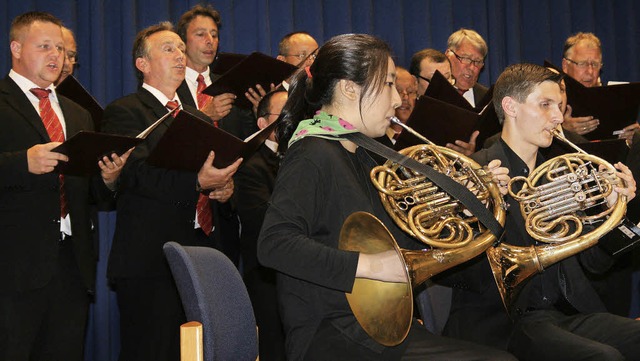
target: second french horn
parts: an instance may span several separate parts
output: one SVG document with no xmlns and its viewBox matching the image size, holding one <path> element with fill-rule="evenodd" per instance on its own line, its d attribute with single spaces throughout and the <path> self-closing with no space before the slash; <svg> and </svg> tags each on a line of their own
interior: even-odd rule
<svg viewBox="0 0 640 361">
<path fill-rule="evenodd" d="M 622 185 L 623 180 L 616 176 L 616 169 L 609 163 L 598 157 L 588 154 L 570 142 L 556 130 L 554 136 L 579 151 L 553 158 L 540 165 L 527 177 L 513 177 L 509 184 L 510 195 L 519 202 L 521 212 L 524 218 L 527 232 L 532 238 L 545 244 L 527 247 L 511 245 L 504 243 L 488 249 L 487 254 L 503 303 L 507 309 L 517 295 L 525 280 L 549 266 L 595 245 L 600 238 L 620 223 L 626 212 L 626 196 L 619 194 L 614 204 L 606 206 L 606 200 L 613 191 L 613 186 Z M 514 194 L 513 186 L 522 182 L 522 189 Z M 585 232 L 585 225 L 594 228 Z"/>
</svg>

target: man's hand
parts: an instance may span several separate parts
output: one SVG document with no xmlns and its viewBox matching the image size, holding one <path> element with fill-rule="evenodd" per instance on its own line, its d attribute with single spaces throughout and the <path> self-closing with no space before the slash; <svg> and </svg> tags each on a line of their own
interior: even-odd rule
<svg viewBox="0 0 640 361">
<path fill-rule="evenodd" d="M 33 146 L 27 150 L 28 172 L 35 174 L 43 174 L 52 172 L 59 161 L 68 161 L 68 157 L 60 153 L 50 151 L 61 144 L 60 142 L 51 142 L 44 144 L 38 144 Z"/>
<path fill-rule="evenodd" d="M 606 201 L 607 205 L 612 205 L 617 201 L 618 194 L 622 194 L 626 196 L 628 201 L 632 200 L 635 196 L 636 187 L 636 183 L 630 170 L 627 166 L 620 162 L 613 165 L 619 171 L 615 174 L 624 181 L 625 185 L 624 187 L 619 185 L 614 187 L 614 191 L 607 197 Z"/>
<path fill-rule="evenodd" d="M 636 122 L 622 129 L 623 131 L 622 133 L 617 136 L 621 139 L 625 139 L 629 147 L 632 143 L 633 138 L 636 130 L 640 130 L 640 125 Z"/>
<path fill-rule="evenodd" d="M 455 140 L 455 144 L 447 143 L 446 147 L 454 150 L 465 155 L 465 156 L 469 156 L 475 152 L 476 148 L 476 140 L 479 134 L 478 129 L 472 133 L 468 143 L 460 140 Z"/>
<path fill-rule="evenodd" d="M 567 105 L 566 110 L 564 114 L 564 120 L 562 124 L 563 128 L 569 131 L 582 135 L 586 134 L 596 129 L 599 124 L 599 120 L 592 117 L 594 116 L 576 117 L 572 117 L 572 109 L 570 105 Z"/>
<path fill-rule="evenodd" d="M 227 202 L 232 195 L 234 191 L 234 183 L 232 177 L 229 182 L 222 187 L 215 189 L 209 193 L 209 198 L 213 200 L 217 200 L 219 202 L 223 203 Z"/>
<path fill-rule="evenodd" d="M 257 108 L 260 101 L 267 93 L 264 89 L 260 84 L 255 84 L 255 91 L 253 88 L 249 88 L 245 93 L 245 97 L 253 104 L 252 108 L 253 112 L 257 117 Z M 271 82 L 269 91 L 273 91 L 275 89 L 275 85 Z"/>
<path fill-rule="evenodd" d="M 98 165 L 101 170 L 101 176 L 105 184 L 110 190 L 115 191 L 115 184 L 128 158 L 132 152 L 134 148 L 131 148 L 125 153 L 121 156 L 119 156 L 115 153 L 113 153 L 109 156 L 105 156 L 100 160 L 98 161 Z"/>
<path fill-rule="evenodd" d="M 235 173 L 242 162 L 242 158 L 238 159 L 232 164 L 225 168 L 220 169 L 213 167 L 213 162 L 215 158 L 215 154 L 212 150 L 198 173 L 198 182 L 202 189 L 214 191 L 219 188 L 228 187 L 228 183 L 232 181 L 232 177 Z"/>
<path fill-rule="evenodd" d="M 486 167 L 486 170 L 490 172 L 492 176 L 492 180 L 499 188 L 499 190 L 502 195 L 506 195 L 508 192 L 508 184 L 510 180 L 509 174 L 509 169 L 505 167 L 501 167 L 501 160 L 495 159 L 490 161 Z"/>
<path fill-rule="evenodd" d="M 235 94 L 229 93 L 224 93 L 211 98 L 205 105 L 201 110 L 204 113 L 213 119 L 214 121 L 218 121 L 227 115 L 228 115 L 236 98 Z"/>
</svg>

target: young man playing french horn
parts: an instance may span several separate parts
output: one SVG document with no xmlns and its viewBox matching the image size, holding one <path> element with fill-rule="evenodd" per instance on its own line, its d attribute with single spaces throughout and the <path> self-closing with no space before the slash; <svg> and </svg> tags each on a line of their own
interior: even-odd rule
<svg viewBox="0 0 640 361">
<path fill-rule="evenodd" d="M 452 310 L 445 332 L 448 336 L 456 337 L 507 349 L 521 360 L 625 360 L 640 359 L 640 322 L 606 313 L 604 306 L 585 276 L 584 269 L 594 273 L 603 272 L 613 264 L 613 258 L 597 246 L 583 247 L 569 256 L 542 265 L 543 272 L 535 271 L 533 276 L 519 285 L 519 290 L 505 297 L 506 312 L 487 257 L 483 255 L 454 269 L 444 280 L 454 287 Z M 543 67 L 531 64 L 516 64 L 506 68 L 495 84 L 493 101 L 498 116 L 504 122 L 501 139 L 489 148 L 475 153 L 472 157 L 481 164 L 487 164 L 489 159 L 499 159 L 509 171 L 512 178 L 519 176 L 527 177 L 545 161 L 537 150 L 550 146 L 557 126 L 563 122 L 561 108 L 563 99 L 559 84 L 561 76 Z M 494 250 L 504 247 L 521 250 L 529 263 L 543 262 L 537 254 L 551 250 L 550 246 L 535 240 L 529 233 L 519 203 L 510 194 L 504 197 L 509 206 L 502 245 Z M 635 195 L 635 182 L 629 168 L 618 162 L 611 170 L 623 183 L 614 186 L 603 207 L 616 205 L 619 193 L 631 200 Z M 518 194 L 525 182 L 518 182 L 511 185 L 512 194 Z M 505 273 L 514 271 L 504 267 L 504 263 L 493 263 L 497 270 L 502 268 Z M 569 225 L 569 233 L 582 225 Z M 583 237 L 589 230 L 582 230 Z M 531 246 L 537 246 L 535 252 Z"/>
</svg>

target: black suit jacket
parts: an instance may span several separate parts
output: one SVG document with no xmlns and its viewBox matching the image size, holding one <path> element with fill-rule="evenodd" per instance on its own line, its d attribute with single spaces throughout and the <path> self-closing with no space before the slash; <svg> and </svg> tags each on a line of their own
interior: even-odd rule
<svg viewBox="0 0 640 361">
<path fill-rule="evenodd" d="M 155 167 L 147 164 L 146 159 L 174 120 L 173 116 L 169 117 L 150 134 L 143 143 L 137 146 L 126 164 L 120 177 L 116 228 L 108 266 L 108 276 L 112 278 L 147 277 L 170 276 L 170 272 L 162 251 L 163 243 L 174 240 L 184 245 L 196 245 L 194 226 L 196 205 L 199 194 L 196 190 L 197 172 L 174 170 Z M 140 87 L 137 92 L 114 101 L 105 108 L 102 128 L 105 132 L 135 136 L 165 114 L 167 110 L 150 92 Z M 184 103 L 184 110 L 196 115 L 203 119 L 208 119 L 204 114 Z"/>
<path fill-rule="evenodd" d="M 242 230 L 240 239 L 244 271 L 245 275 L 258 266 L 257 253 L 257 241 L 264 218 L 274 186 L 279 163 L 279 158 L 269 147 L 263 144 L 256 153 L 243 164 L 235 175 L 235 189 L 234 196 L 236 200 L 238 214 L 242 226 Z"/>
<path fill-rule="evenodd" d="M 0 111 L 3 129 L 0 133 L 0 245 L 0 292 L 17 292 L 35 289 L 44 286 L 56 272 L 60 232 L 60 205 L 58 173 L 53 172 L 41 175 L 36 175 L 28 172 L 27 149 L 35 145 L 51 142 L 40 116 L 27 97 L 13 80 L 8 76 L 0 82 Z M 109 197 L 110 193 L 99 176 L 91 178 L 65 176 L 65 189 L 71 220 L 73 251 L 85 285 L 90 292 L 95 285 L 95 270 L 96 252 L 91 235 L 90 204 L 91 196 Z M 58 95 L 59 103 L 64 115 L 67 139 L 81 130 L 93 130 L 93 123 L 89 113 L 71 100 Z"/>
<path fill-rule="evenodd" d="M 482 254 L 470 261 L 451 269 L 441 276 L 438 282 L 454 287 L 451 313 L 445 332 L 449 336 L 462 338 L 505 349 L 512 327 L 500 297 L 486 255 Z M 561 261 L 552 270 L 550 266 L 545 272 L 551 277 L 564 275 L 559 297 L 566 300 L 578 311 L 583 313 L 604 312 L 604 306 L 587 279 L 581 265 L 594 273 L 602 273 L 611 266 L 613 260 L 598 247 L 593 247 Z M 509 196 L 504 199 L 509 203 L 503 242 L 519 246 L 528 246 L 536 243 L 527 233 L 518 203 Z M 509 309 L 512 318 L 516 319 L 530 308 L 533 301 L 531 297 L 537 293 L 536 287 L 540 285 L 538 274 L 525 281 L 521 291 Z M 496 142 L 490 148 L 482 150 L 471 156 L 481 165 L 487 165 L 491 159 L 499 159 L 504 167 L 513 169 L 500 141 Z"/>
<path fill-rule="evenodd" d="M 252 110 L 241 108 L 235 105 L 233 105 L 229 114 L 220 120 L 218 124 L 220 128 L 230 133 L 243 140 L 259 130 L 254 116 Z M 178 96 L 182 102 L 196 108 L 196 99 L 194 99 L 185 80 L 184 80 L 177 90 Z M 210 72 L 210 77 L 213 82 L 220 76 Z"/>
<path fill-rule="evenodd" d="M 476 107 L 479 107 L 478 106 L 488 91 L 488 88 L 481 84 L 476 82 L 477 83 L 473 86 L 474 98 L 474 102 Z"/>
</svg>

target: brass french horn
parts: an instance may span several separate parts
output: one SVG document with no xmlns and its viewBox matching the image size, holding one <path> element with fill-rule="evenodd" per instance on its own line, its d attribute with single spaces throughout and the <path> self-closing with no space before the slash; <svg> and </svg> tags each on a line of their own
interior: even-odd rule
<svg viewBox="0 0 640 361">
<path fill-rule="evenodd" d="M 359 278 L 355 282 L 351 293 L 347 293 L 347 299 L 356 318 L 365 331 L 380 344 L 391 346 L 401 343 L 409 332 L 413 311 L 412 287 L 421 284 L 433 276 L 479 255 L 494 243 L 496 237 L 488 230 L 458 201 L 420 174 L 388 160 L 384 165 L 375 167 L 370 174 L 372 182 L 379 192 L 384 208 L 399 227 L 427 245 L 428 249 L 417 251 L 400 249 L 392 236 L 383 224 L 373 215 L 363 212 L 354 213 L 343 223 L 338 248 L 365 253 L 377 253 L 394 249 L 405 266 L 406 282 L 395 283 Z M 394 122 L 421 139 L 426 143 L 401 150 L 400 153 L 430 166 L 464 185 L 483 201 L 502 226 L 506 217 L 504 202 L 497 185 L 491 181 L 491 175 L 473 160 L 448 148 L 437 146 L 395 118 Z"/>
<path fill-rule="evenodd" d="M 626 196 L 619 194 L 615 204 L 595 214 L 588 214 L 583 211 L 602 205 L 613 191 L 613 187 L 624 181 L 616 176 L 616 168 L 601 158 L 588 154 L 565 138 L 558 130 L 554 130 L 554 136 L 577 150 L 577 153 L 570 153 L 550 159 L 538 167 L 527 177 L 513 177 L 508 185 L 510 195 L 519 202 L 521 212 L 525 220 L 526 229 L 531 238 L 547 244 L 527 247 L 510 245 L 505 243 L 489 248 L 486 253 L 503 302 L 507 310 L 517 295 L 525 280 L 549 266 L 595 245 L 600 238 L 620 223 L 626 212 Z M 514 195 L 513 186 L 519 182 L 523 183 L 522 189 Z M 598 225 L 592 230 L 583 235 L 584 225 Z M 600 165 L 606 169 L 600 171 Z"/>
</svg>

